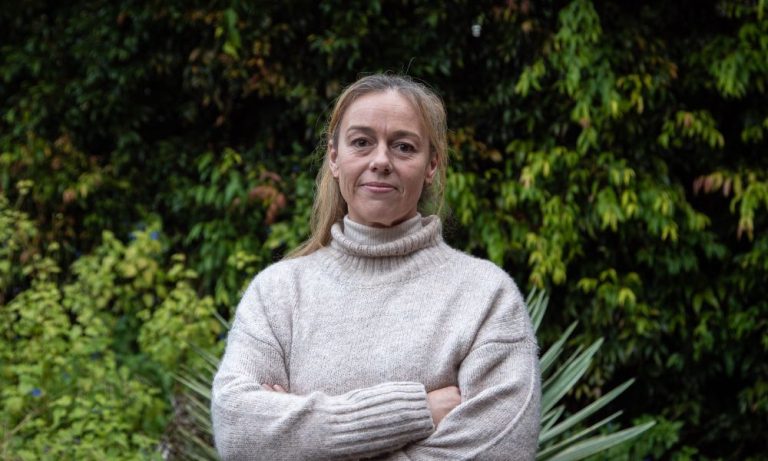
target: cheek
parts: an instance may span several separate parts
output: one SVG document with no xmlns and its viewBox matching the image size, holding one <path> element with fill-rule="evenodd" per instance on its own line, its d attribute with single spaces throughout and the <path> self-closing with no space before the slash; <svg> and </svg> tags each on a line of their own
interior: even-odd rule
<svg viewBox="0 0 768 461">
<path fill-rule="evenodd" d="M 341 192 L 345 199 L 348 200 L 352 193 L 359 176 L 354 164 L 350 162 L 342 162 L 339 166 L 337 175 Z"/>
<path fill-rule="evenodd" d="M 410 193 L 419 194 L 422 190 L 427 177 L 426 172 L 426 167 L 419 167 L 412 170 L 408 176 L 408 184 L 410 191 Z"/>
<path fill-rule="evenodd" d="M 420 198 L 423 191 L 423 182 L 415 182 L 412 186 L 410 191 L 408 195 L 413 200 L 417 202 L 418 202 L 419 198 Z"/>
<path fill-rule="evenodd" d="M 345 179 L 340 181 L 340 187 L 341 193 L 343 197 L 346 201 L 350 201 L 354 190 L 354 182 Z"/>
</svg>

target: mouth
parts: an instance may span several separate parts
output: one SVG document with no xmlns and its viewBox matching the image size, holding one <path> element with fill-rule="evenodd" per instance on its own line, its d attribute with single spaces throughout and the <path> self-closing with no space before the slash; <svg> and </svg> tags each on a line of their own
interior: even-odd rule
<svg viewBox="0 0 768 461">
<path fill-rule="evenodd" d="M 360 187 L 371 192 L 378 193 L 383 193 L 392 191 L 397 189 L 396 187 L 388 183 L 378 182 L 367 182 L 360 185 Z"/>
</svg>

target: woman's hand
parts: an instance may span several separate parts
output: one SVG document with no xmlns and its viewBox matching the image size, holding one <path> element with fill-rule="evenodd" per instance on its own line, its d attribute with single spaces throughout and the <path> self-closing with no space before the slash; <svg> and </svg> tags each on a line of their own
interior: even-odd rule
<svg viewBox="0 0 768 461">
<path fill-rule="evenodd" d="M 277 384 L 273 385 L 263 384 L 261 384 L 261 386 L 264 390 L 277 392 L 282 393 L 288 393 L 283 387 Z"/>
<path fill-rule="evenodd" d="M 435 427 L 436 429 L 440 422 L 450 411 L 461 403 L 461 395 L 458 387 L 454 386 L 447 387 L 428 392 L 427 396 L 428 406 L 432 416 Z"/>
</svg>

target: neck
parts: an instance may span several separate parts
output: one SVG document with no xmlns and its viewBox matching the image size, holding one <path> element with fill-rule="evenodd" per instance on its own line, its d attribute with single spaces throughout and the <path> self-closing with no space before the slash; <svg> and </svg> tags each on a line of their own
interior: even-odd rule
<svg viewBox="0 0 768 461">
<path fill-rule="evenodd" d="M 372 226 L 366 225 L 353 221 L 349 215 L 345 216 L 342 227 L 342 233 L 345 238 L 350 241 L 362 245 L 369 246 L 385 244 L 399 240 L 417 232 L 424 227 L 424 218 L 418 214 L 411 218 L 392 226 L 386 227 Z M 337 238 L 336 234 L 333 238 Z"/>
<path fill-rule="evenodd" d="M 328 251 L 323 251 L 319 255 L 326 263 L 325 271 L 329 276 L 362 286 L 371 286 L 396 282 L 426 273 L 442 264 L 447 258 L 450 249 L 442 240 L 440 219 L 436 216 L 422 217 L 419 215 L 395 226 L 386 228 L 375 228 L 353 222 L 347 217 L 341 222 L 335 223 L 331 230 L 332 238 Z"/>
</svg>

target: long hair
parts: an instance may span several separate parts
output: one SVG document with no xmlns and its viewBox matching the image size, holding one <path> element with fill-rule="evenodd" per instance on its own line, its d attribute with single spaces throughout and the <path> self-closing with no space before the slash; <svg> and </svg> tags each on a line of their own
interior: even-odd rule
<svg viewBox="0 0 768 461">
<path fill-rule="evenodd" d="M 441 214 L 443 210 L 445 178 L 448 156 L 446 113 L 442 100 L 436 93 L 423 84 L 415 81 L 406 76 L 386 74 L 375 74 L 361 78 L 346 88 L 337 99 L 324 130 L 324 145 L 325 151 L 322 164 L 316 180 L 316 192 L 310 221 L 311 233 L 310 237 L 286 257 L 291 258 L 310 254 L 327 245 L 331 238 L 331 229 L 334 223 L 342 219 L 347 212 L 347 205 L 342 196 L 338 183 L 332 175 L 329 164 L 329 146 L 338 147 L 339 133 L 342 118 L 352 103 L 362 96 L 372 93 L 390 91 L 396 91 L 408 99 L 416 109 L 428 135 L 430 154 L 437 157 L 437 170 L 431 184 L 424 186 L 419 202 L 419 211 L 423 214 Z"/>
</svg>

